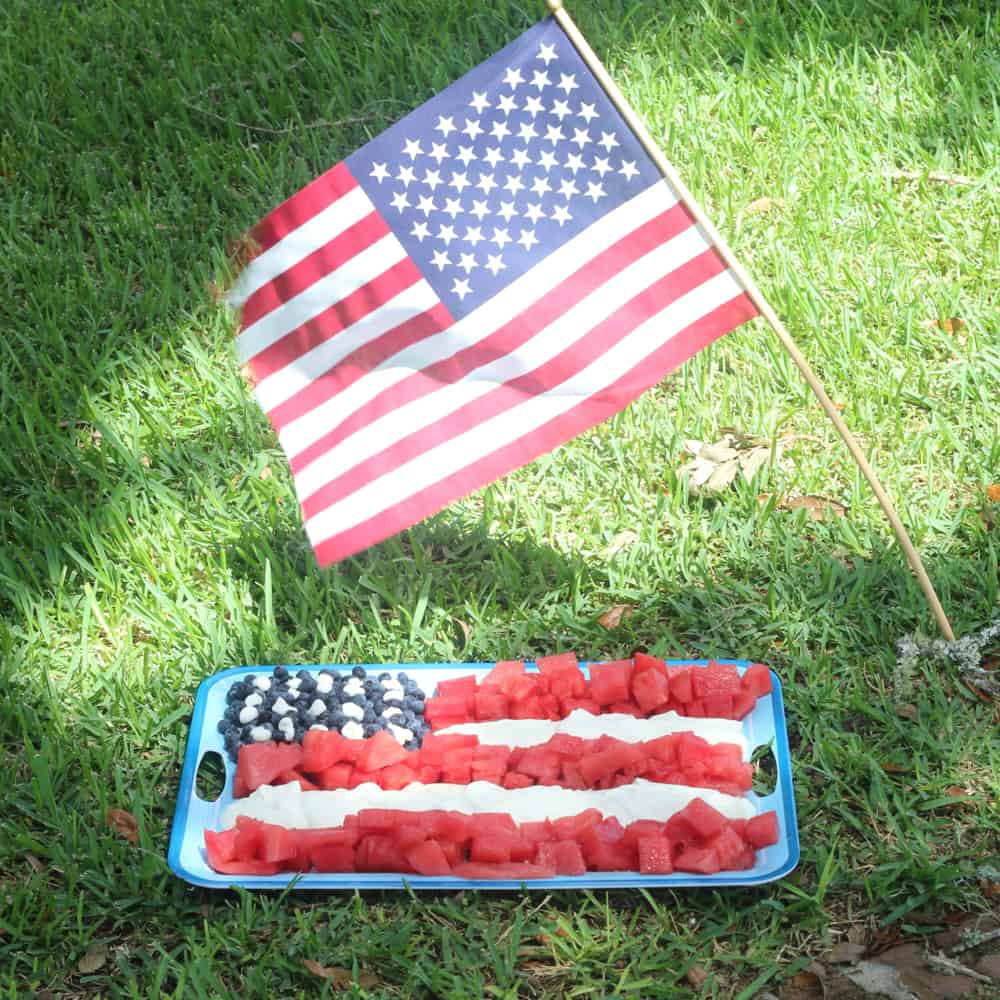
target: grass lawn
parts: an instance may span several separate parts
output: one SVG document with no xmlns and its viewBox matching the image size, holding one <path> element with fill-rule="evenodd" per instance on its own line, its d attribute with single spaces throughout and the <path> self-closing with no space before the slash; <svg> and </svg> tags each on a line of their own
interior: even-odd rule
<svg viewBox="0 0 1000 1000">
<path fill-rule="evenodd" d="M 236 370 L 229 319 L 210 291 L 225 280 L 225 245 L 274 205 L 543 16 L 542 2 L 272 0 L 51 3 L 5 0 L 0 17 L 0 652 L 0 997 L 299 997 L 341 992 L 305 968 L 306 959 L 359 972 L 347 994 L 392 997 L 685 996 L 696 965 L 708 996 L 752 998 L 772 990 L 838 941 L 922 940 L 955 916 L 995 909 L 1000 850 L 1000 744 L 995 706 L 976 699 L 948 670 L 895 671 L 895 640 L 935 626 L 876 502 L 771 332 L 758 320 L 705 351 L 615 419 L 396 538 L 323 573 L 315 568 L 278 443 Z M 167 841 L 194 690 L 207 675 L 238 663 L 491 660 L 573 649 L 586 660 L 626 656 L 639 646 L 665 656 L 740 656 L 771 663 L 786 683 L 803 859 L 784 882 L 752 891 L 327 896 L 212 894 L 183 885 L 166 868 Z M 1000 507 L 984 491 L 1000 479 L 1000 197 L 1000 31 L 991 4 L 962 0 L 579 1 L 570 9 L 627 94 L 801 343 L 896 499 L 959 636 L 997 614 Z M 716 498 L 690 496 L 677 476 L 685 439 L 716 440 L 727 426 L 784 446 L 780 462 Z M 837 500 L 847 513 L 819 521 L 782 509 L 781 499 L 807 493 Z M 135 845 L 106 824 L 109 807 L 138 818 Z M 632 609 L 613 630 L 597 619 L 619 603 Z"/>
</svg>

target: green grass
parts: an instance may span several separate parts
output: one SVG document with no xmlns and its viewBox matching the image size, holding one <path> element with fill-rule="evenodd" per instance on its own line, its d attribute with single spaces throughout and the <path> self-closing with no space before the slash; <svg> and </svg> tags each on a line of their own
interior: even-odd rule
<svg viewBox="0 0 1000 1000">
<path fill-rule="evenodd" d="M 904 632 L 935 627 L 876 503 L 771 333 L 758 321 L 715 344 L 614 420 L 400 536 L 324 573 L 314 567 L 280 449 L 235 369 L 229 320 L 210 292 L 225 280 L 225 245 L 268 209 L 534 22 L 543 4 L 383 0 L 379 5 L 307 1 L 47 4 L 9 0 L 0 11 L 0 380 L 4 430 L 0 453 L 0 995 L 140 997 L 314 996 L 323 983 L 302 966 L 307 958 L 376 974 L 367 996 L 682 996 L 689 967 L 703 967 L 710 996 L 750 998 L 776 985 L 849 930 L 923 935 L 955 909 L 986 910 L 978 875 L 998 859 L 1000 758 L 995 714 L 946 673 L 894 678 L 894 643 Z M 754 891 L 326 896 L 211 894 L 186 887 L 166 870 L 166 846 L 193 694 L 203 677 L 236 663 L 488 660 L 571 648 L 590 660 L 627 654 L 639 645 L 665 655 L 745 656 L 771 663 L 785 679 L 803 851 L 800 868 L 781 883 Z M 996 16 L 987 3 L 879 0 L 593 3 L 573 5 L 590 40 L 802 345 L 897 500 L 959 635 L 985 623 L 998 609 L 1000 543 L 982 487 L 999 480 L 1000 56 Z M 689 496 L 676 478 L 685 437 L 713 440 L 729 425 L 769 440 L 796 434 L 781 464 L 714 500 Z M 848 515 L 822 524 L 757 502 L 760 495 L 823 494 L 848 505 Z M 130 810 L 140 823 L 137 845 L 117 837 L 103 819 L 109 806 Z M 618 602 L 636 610 L 611 632 L 596 619 Z M 92 947 L 107 949 L 104 965 L 85 975 L 76 963 Z M 971 184 L 931 182 L 930 171 L 964 174 Z M 745 208 L 764 195 L 782 203 L 760 215 Z M 912 720 L 893 710 L 900 699 L 918 707 Z M 962 318 L 956 333 L 927 321 Z M 973 795 L 955 804 L 949 786 Z"/>
</svg>

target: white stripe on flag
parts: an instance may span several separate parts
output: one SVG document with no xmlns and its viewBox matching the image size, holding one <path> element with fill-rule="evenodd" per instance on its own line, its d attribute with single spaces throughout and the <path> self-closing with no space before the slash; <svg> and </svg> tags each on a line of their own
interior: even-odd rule
<svg viewBox="0 0 1000 1000">
<path fill-rule="evenodd" d="M 269 312 L 239 334 L 236 341 L 237 352 L 242 363 L 247 361 L 300 326 L 326 310 L 406 257 L 406 252 L 396 237 L 390 233 L 374 243 L 288 301 Z"/>
<path fill-rule="evenodd" d="M 329 242 L 373 211 L 374 207 L 362 188 L 357 187 L 342 196 L 291 232 L 247 265 L 228 297 L 229 304 L 239 308 L 259 289 Z"/>
<path fill-rule="evenodd" d="M 554 389 L 532 397 L 384 474 L 309 519 L 305 526 L 314 547 L 332 537 L 357 526 L 425 488 L 444 479 L 515 440 L 525 436 L 618 380 L 680 331 L 743 291 L 730 271 L 722 272 L 647 319 L 584 370 Z"/>
<path fill-rule="evenodd" d="M 263 411 L 268 412 L 287 398 L 289 387 L 293 386 L 295 392 L 305 388 L 316 379 L 308 370 L 316 367 L 324 372 L 328 371 L 349 354 L 394 328 L 435 306 L 439 300 L 430 285 L 421 278 L 417 283 L 405 289 L 352 324 L 300 357 L 297 362 L 262 380 L 256 388 L 255 395 Z"/>
<path fill-rule="evenodd" d="M 477 368 L 455 383 L 442 385 L 439 389 L 395 409 L 346 438 L 299 472 L 296 477 L 296 488 L 301 499 L 305 500 L 337 474 L 341 474 L 390 446 L 396 441 L 443 418 L 502 384 L 534 370 L 566 350 L 658 279 L 672 272 L 707 249 L 706 240 L 693 225 L 671 240 L 656 247 L 577 302 L 556 320 L 541 330 L 514 351 Z M 551 392 L 562 396 L 564 387 L 556 387 Z"/>
<path fill-rule="evenodd" d="M 676 195 L 665 181 L 653 185 L 575 237 L 491 299 L 443 332 L 435 334 L 383 361 L 369 373 L 332 398 L 287 424 L 279 433 L 280 441 L 289 457 L 294 457 L 379 394 L 418 370 L 423 369 L 487 338 L 604 250 L 677 203 Z M 290 372 L 297 364 L 275 373 L 271 378 L 278 379 L 288 372 L 288 389 L 271 397 L 273 406 L 291 397 L 301 384 Z M 308 372 L 315 378 L 323 372 L 312 367 Z"/>
</svg>

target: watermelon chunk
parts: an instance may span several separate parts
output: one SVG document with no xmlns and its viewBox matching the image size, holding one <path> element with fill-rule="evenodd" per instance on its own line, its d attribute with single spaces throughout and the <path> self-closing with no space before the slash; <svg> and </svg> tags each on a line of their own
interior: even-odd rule
<svg viewBox="0 0 1000 1000">
<path fill-rule="evenodd" d="M 525 676 L 525 667 L 523 661 L 498 661 L 483 679 L 480 686 L 497 685 L 505 695 L 510 693 L 508 685 L 517 679 Z"/>
<path fill-rule="evenodd" d="M 665 675 L 651 669 L 647 669 L 641 673 L 637 673 L 632 682 L 632 694 L 640 709 L 645 712 L 653 712 L 666 704 L 670 697 L 669 683 Z"/>
<path fill-rule="evenodd" d="M 741 691 L 741 681 L 735 666 L 731 664 L 726 664 L 710 661 L 707 666 L 693 672 L 692 679 L 696 698 L 704 699 L 710 696 L 721 695 L 727 695 L 733 698 Z"/>
<path fill-rule="evenodd" d="M 594 663 L 589 666 L 591 696 L 600 706 L 608 705 L 618 702 L 628 702 L 630 695 L 629 688 L 630 660 L 618 660 L 601 663 Z"/>
<path fill-rule="evenodd" d="M 399 743 L 391 732 L 382 730 L 366 740 L 366 747 L 356 763 L 359 769 L 370 772 L 376 771 L 404 761 L 407 757 L 407 752 Z"/>
<path fill-rule="evenodd" d="M 667 822 L 667 833 L 673 836 L 676 830 L 679 835 L 678 839 L 689 841 L 693 839 L 708 840 L 720 833 L 726 824 L 726 818 L 700 798 L 694 798 L 681 810 L 673 815 Z"/>
<path fill-rule="evenodd" d="M 525 880 L 554 877 L 556 873 L 555 868 L 551 866 L 521 862 L 511 862 L 490 864 L 481 862 L 463 862 L 453 866 L 453 874 L 458 877 L 468 879 L 497 880 L 503 879 L 516 880 Z"/>
<path fill-rule="evenodd" d="M 638 839 L 637 843 L 638 849 L 639 871 L 643 874 L 671 874 L 674 869 L 672 858 L 672 846 L 670 840 L 663 836 L 643 836 Z"/>
<path fill-rule="evenodd" d="M 452 870 L 449 862 L 441 845 L 435 840 L 426 840 L 421 843 L 410 848 L 404 852 L 406 860 L 417 874 L 427 876 L 435 876 L 450 875 Z"/>
<path fill-rule="evenodd" d="M 653 670 L 659 673 L 666 678 L 668 675 L 668 669 L 666 664 L 662 659 L 643 652 L 636 652 L 633 658 L 635 675 L 648 670 Z"/>
<path fill-rule="evenodd" d="M 745 845 L 743 839 L 728 825 L 705 846 L 710 847 L 716 852 L 722 870 L 738 870 L 743 867 L 743 861 Z"/>
<path fill-rule="evenodd" d="M 433 701 L 442 698 L 460 697 L 464 699 L 475 694 L 477 683 L 475 675 L 467 675 L 457 678 L 439 681 L 437 687 L 437 698 L 431 700 Z"/>
<path fill-rule="evenodd" d="M 744 673 L 740 682 L 742 692 L 752 695 L 756 698 L 772 693 L 772 680 L 770 670 L 764 664 L 752 664 Z"/>
<path fill-rule="evenodd" d="M 762 848 L 777 843 L 779 838 L 779 831 L 777 814 L 774 810 L 751 818 L 747 823 L 744 836 L 747 842 L 755 848 Z"/>
<path fill-rule="evenodd" d="M 316 774 L 316 779 L 321 789 L 328 790 L 344 789 L 350 787 L 350 780 L 354 771 L 353 765 L 349 763 L 338 763 Z"/>
<path fill-rule="evenodd" d="M 356 871 L 354 847 L 347 844 L 340 845 L 333 844 L 329 845 L 320 845 L 310 848 L 309 853 L 310 860 L 317 871 L 334 873 L 339 872 L 352 872 Z"/>
<path fill-rule="evenodd" d="M 235 860 L 227 862 L 218 862 L 212 865 L 213 869 L 222 874 L 247 875 L 271 875 L 279 873 L 282 869 L 282 864 L 259 861 L 244 861 Z"/>
<path fill-rule="evenodd" d="M 569 840 L 543 843 L 538 846 L 537 853 L 537 860 L 540 865 L 554 867 L 557 875 L 578 875 L 583 874 L 588 870 L 579 846 L 575 841 Z"/>
<path fill-rule="evenodd" d="M 301 769 L 307 773 L 314 774 L 325 770 L 339 763 L 354 763 L 358 754 L 363 748 L 363 740 L 349 740 L 334 731 L 309 730 L 303 735 Z"/>
<path fill-rule="evenodd" d="M 520 842 L 521 838 L 518 834 L 512 831 L 496 831 L 486 835 L 478 835 L 474 837 L 470 846 L 469 855 L 470 861 L 495 863 L 511 861 L 511 849 Z"/>
<path fill-rule="evenodd" d="M 417 780 L 417 775 L 411 766 L 407 762 L 387 766 L 378 772 L 379 785 L 385 790 L 389 791 L 402 789 Z"/>
<path fill-rule="evenodd" d="M 667 667 L 671 697 L 674 701 L 682 704 L 686 704 L 693 700 L 694 696 L 692 681 L 692 672 L 694 668 L 690 665 L 671 665 Z"/>
<path fill-rule="evenodd" d="M 222 870 L 217 866 L 236 860 L 236 844 L 237 828 L 233 827 L 224 831 L 218 832 L 205 828 L 204 835 L 207 861 L 210 867 L 218 871 Z"/>
<path fill-rule="evenodd" d="M 710 847 L 698 847 L 690 846 L 683 849 L 674 860 L 674 866 L 676 870 L 702 874 L 716 874 L 722 869 L 716 851 Z"/>
<path fill-rule="evenodd" d="M 500 720 L 506 717 L 508 710 L 508 699 L 503 692 L 493 687 L 486 687 L 477 691 L 474 696 L 474 710 L 477 721 L 487 721 Z"/>
<path fill-rule="evenodd" d="M 302 757 L 302 747 L 296 743 L 263 742 L 243 745 L 239 750 L 237 766 L 237 780 L 249 793 L 264 785 L 270 784 L 279 774 L 299 767 Z"/>
</svg>

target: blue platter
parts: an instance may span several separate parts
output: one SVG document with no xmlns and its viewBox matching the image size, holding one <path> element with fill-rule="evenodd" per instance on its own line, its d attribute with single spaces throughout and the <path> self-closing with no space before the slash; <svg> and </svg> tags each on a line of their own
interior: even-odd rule
<svg viewBox="0 0 1000 1000">
<path fill-rule="evenodd" d="M 749 747 L 769 746 L 776 762 L 777 778 L 774 791 L 764 797 L 749 791 L 746 796 L 759 814 L 774 809 L 779 821 L 779 842 L 758 852 L 754 869 L 710 875 L 643 875 L 637 872 L 597 872 L 521 882 L 513 880 L 477 880 L 382 873 L 284 873 L 271 876 L 237 876 L 217 874 L 206 863 L 203 829 L 218 829 L 223 809 L 233 801 L 234 764 L 227 757 L 217 724 L 226 709 L 226 695 L 231 684 L 249 673 L 269 673 L 274 667 L 246 666 L 222 671 L 205 680 L 198 689 L 185 756 L 168 855 L 169 864 L 174 873 L 191 884 L 209 888 L 281 889 L 290 885 L 303 890 L 405 889 L 422 890 L 488 889 L 493 890 L 540 889 L 655 888 L 754 886 L 776 880 L 790 873 L 799 861 L 799 843 L 791 768 L 780 681 L 772 670 L 772 695 L 758 699 L 755 709 L 742 722 Z M 439 680 L 472 674 L 482 677 L 494 666 L 491 662 L 489 663 L 361 664 L 370 672 L 406 670 L 429 695 Z M 212 751 L 221 755 L 226 765 L 226 782 L 220 798 L 209 803 L 196 794 L 196 776 L 203 757 Z M 326 668 L 349 673 L 354 664 L 335 664 Z M 745 661 L 720 661 L 732 663 L 742 672 L 750 665 Z M 705 665 L 707 661 L 667 661 Z M 305 670 L 320 671 L 324 666 L 305 666 Z"/>
</svg>

